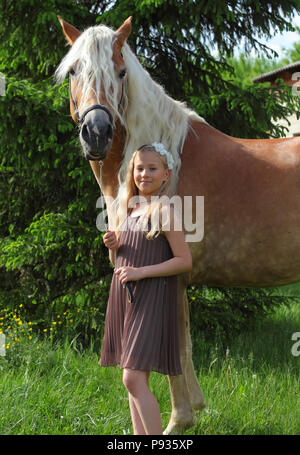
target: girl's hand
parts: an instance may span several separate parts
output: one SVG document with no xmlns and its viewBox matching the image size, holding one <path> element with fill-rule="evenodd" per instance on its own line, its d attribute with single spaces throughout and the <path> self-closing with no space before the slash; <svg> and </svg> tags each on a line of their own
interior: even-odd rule
<svg viewBox="0 0 300 455">
<path fill-rule="evenodd" d="M 113 250 L 119 248 L 119 243 L 117 239 L 116 235 L 114 231 L 107 230 L 103 237 L 103 241 L 106 247 Z"/>
<path fill-rule="evenodd" d="M 131 281 L 135 281 L 139 280 L 143 278 L 141 270 L 140 271 L 141 268 L 132 267 L 128 266 L 121 266 L 123 267 L 116 268 L 114 269 L 114 273 L 119 276 L 118 277 L 121 283 L 121 284 L 125 285 L 126 282 Z"/>
</svg>

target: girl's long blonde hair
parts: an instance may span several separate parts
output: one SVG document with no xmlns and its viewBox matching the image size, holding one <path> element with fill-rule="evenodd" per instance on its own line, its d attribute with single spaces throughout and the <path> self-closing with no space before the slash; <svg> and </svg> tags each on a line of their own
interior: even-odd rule
<svg viewBox="0 0 300 455">
<path fill-rule="evenodd" d="M 162 184 L 155 197 L 151 197 L 151 203 L 149 204 L 146 216 L 141 216 L 137 223 L 140 229 L 145 232 L 146 238 L 150 240 L 158 236 L 161 232 L 164 226 L 169 224 L 169 220 L 162 216 L 162 209 L 168 199 L 174 195 L 176 183 L 171 168 L 168 179 L 164 182 Z M 125 180 L 125 185 L 119 189 L 118 195 L 115 201 L 116 225 L 116 235 L 119 239 L 121 228 L 129 212 L 138 201 L 139 197 L 138 190 L 134 182 L 133 174 L 134 168 L 134 161 L 138 152 L 149 151 L 157 153 L 164 165 L 165 169 L 168 169 L 168 165 L 165 156 L 160 155 L 151 144 L 145 144 L 134 152 L 129 162 Z"/>
</svg>

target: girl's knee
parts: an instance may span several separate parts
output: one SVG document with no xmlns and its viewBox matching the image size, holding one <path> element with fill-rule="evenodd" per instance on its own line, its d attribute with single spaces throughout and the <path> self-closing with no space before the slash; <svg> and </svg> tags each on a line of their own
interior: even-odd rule
<svg viewBox="0 0 300 455">
<path fill-rule="evenodd" d="M 141 371 L 137 370 L 124 369 L 123 374 L 123 383 L 126 388 L 130 394 L 134 396 L 142 389 L 147 386 L 147 381 L 149 376 L 148 372 Z"/>
<path fill-rule="evenodd" d="M 131 393 L 132 390 L 134 385 L 134 380 L 131 374 L 130 375 L 130 370 L 128 371 L 124 370 L 123 375 L 123 384 L 130 393 Z"/>
</svg>

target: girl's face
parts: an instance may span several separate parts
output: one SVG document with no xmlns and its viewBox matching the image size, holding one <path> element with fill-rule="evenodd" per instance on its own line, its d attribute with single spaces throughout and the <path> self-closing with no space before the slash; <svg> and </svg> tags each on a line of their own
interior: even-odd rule
<svg viewBox="0 0 300 455">
<path fill-rule="evenodd" d="M 148 150 L 136 152 L 137 153 L 134 159 L 134 163 L 133 176 L 136 187 L 138 188 L 139 194 L 145 197 L 155 195 L 163 183 L 164 181 L 168 179 L 170 173 L 170 169 L 165 169 L 163 162 L 159 155 L 155 152 Z"/>
</svg>

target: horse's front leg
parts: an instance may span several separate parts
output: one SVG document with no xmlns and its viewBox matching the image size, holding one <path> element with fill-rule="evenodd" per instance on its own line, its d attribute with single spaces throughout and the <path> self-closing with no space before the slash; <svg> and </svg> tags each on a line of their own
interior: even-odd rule
<svg viewBox="0 0 300 455">
<path fill-rule="evenodd" d="M 184 372 L 189 393 L 191 404 L 193 408 L 199 410 L 203 410 L 206 406 L 203 393 L 198 381 L 194 368 L 192 356 L 192 343 L 190 329 L 190 316 L 189 307 L 186 289 L 184 289 L 184 296 L 183 294 L 184 302 L 186 323 L 185 327 L 186 353 L 186 366 Z"/>
<path fill-rule="evenodd" d="M 164 434 L 180 434 L 183 430 L 192 426 L 195 424 L 195 416 L 191 402 L 186 372 L 190 372 L 189 360 L 187 356 L 187 337 L 186 330 L 189 329 L 189 317 L 188 306 L 186 306 L 187 301 L 184 297 L 185 291 L 185 286 L 178 279 L 178 308 L 179 328 L 180 350 L 180 357 L 182 370 L 183 374 L 176 376 L 168 376 L 170 388 L 172 408 L 171 418 Z"/>
</svg>

